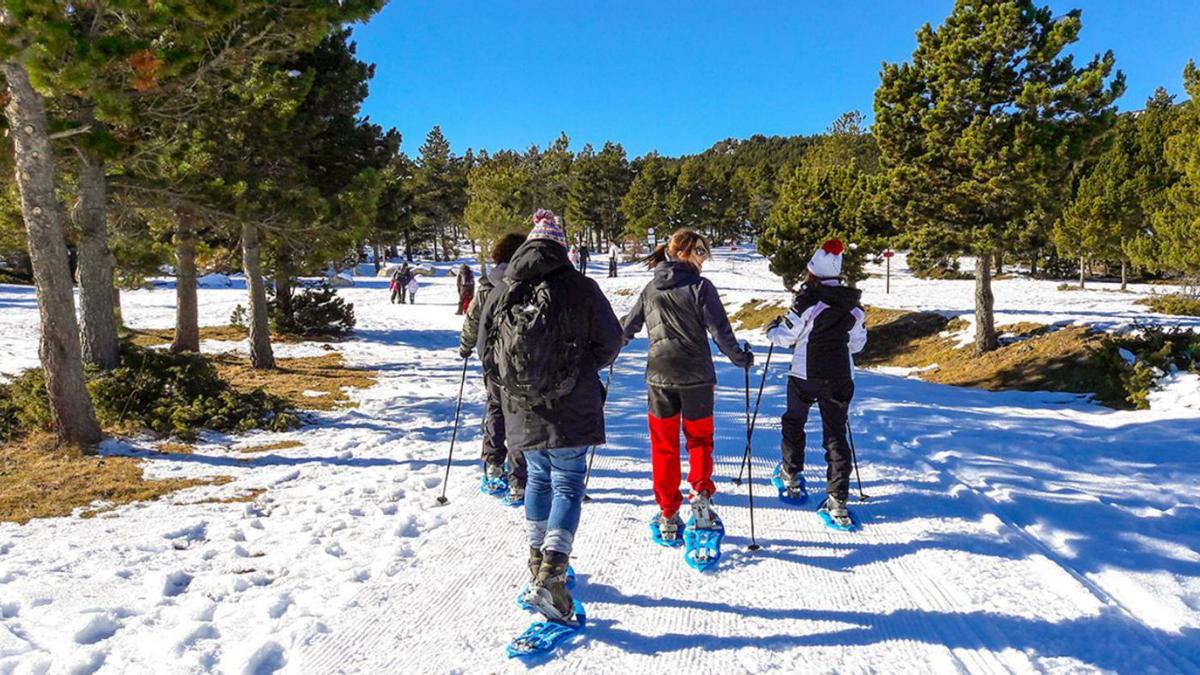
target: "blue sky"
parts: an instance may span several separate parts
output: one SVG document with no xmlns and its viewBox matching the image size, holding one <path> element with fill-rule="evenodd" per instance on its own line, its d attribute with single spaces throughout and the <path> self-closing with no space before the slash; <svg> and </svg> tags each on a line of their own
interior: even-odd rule
<svg viewBox="0 0 1200 675">
<path fill-rule="evenodd" d="M 378 64 L 365 112 L 376 122 L 403 132 L 405 150 L 413 154 L 432 125 L 439 123 L 455 150 L 542 147 L 565 130 L 576 149 L 588 142 L 598 145 L 607 139 L 622 143 L 631 157 L 655 149 L 669 156 L 699 152 L 722 138 L 767 134 L 793 135 L 821 132 L 841 112 L 857 109 L 869 116 L 881 62 L 904 60 L 915 47 L 914 31 L 924 22 L 939 23 L 952 8 L 953 0 L 780 0 L 776 2 L 633 0 L 511 0 L 394 0 L 368 24 L 354 28 L 361 59 Z M 1181 72 L 1188 58 L 1200 59 L 1200 0 L 1050 0 L 1054 10 L 1083 9 L 1084 32 L 1074 51 L 1084 61 L 1099 50 L 1112 49 L 1129 83 L 1121 108 L 1138 109 L 1159 84 L 1181 94 Z"/>
</svg>

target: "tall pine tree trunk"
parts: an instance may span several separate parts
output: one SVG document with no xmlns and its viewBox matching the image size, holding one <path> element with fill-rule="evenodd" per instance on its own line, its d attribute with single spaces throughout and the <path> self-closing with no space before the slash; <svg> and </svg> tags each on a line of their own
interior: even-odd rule
<svg viewBox="0 0 1200 675">
<path fill-rule="evenodd" d="M 975 271 L 975 317 L 976 325 L 974 347 L 977 355 L 996 349 L 998 345 L 997 337 L 994 325 L 994 298 L 991 286 L 991 257 L 986 253 L 981 253 L 976 256 Z"/>
<path fill-rule="evenodd" d="M 1080 256 L 1080 260 L 1079 269 L 1080 267 L 1078 287 L 1081 289 L 1085 289 L 1085 280 L 1086 276 L 1087 262 L 1084 256 Z"/>
<path fill-rule="evenodd" d="M 44 100 L 33 88 L 24 67 L 12 62 L 0 62 L 0 72 L 7 84 L 9 98 L 5 110 L 14 147 L 15 170 L 25 224 L 41 323 L 40 359 L 44 371 L 54 429 L 61 441 L 90 445 L 99 442 L 101 433 L 85 384 L 72 284 L 64 235 L 66 215 L 55 193 L 56 169 L 49 136 Z"/>
<path fill-rule="evenodd" d="M 108 370 L 116 367 L 119 361 L 116 317 L 114 311 L 113 257 L 108 246 L 107 217 L 107 193 L 104 161 L 91 153 L 84 150 L 78 177 L 79 189 L 78 221 L 81 229 L 78 268 L 80 292 L 81 341 L 83 362 Z"/>
<path fill-rule="evenodd" d="M 1003 274 L 1003 263 L 1004 257 L 1002 251 L 998 251 L 994 253 L 995 263 L 995 275 L 999 276 L 999 275 Z"/>
<path fill-rule="evenodd" d="M 176 263 L 176 321 L 174 338 L 171 349 L 174 352 L 199 352 L 198 302 L 197 297 L 196 240 L 194 217 L 191 213 L 182 210 L 177 213 L 177 224 L 174 240 Z"/>
<path fill-rule="evenodd" d="M 1030 276 L 1034 278 L 1038 277 L 1038 264 L 1040 252 L 1035 252 L 1031 258 L 1030 263 Z"/>
<path fill-rule="evenodd" d="M 253 224 L 244 224 L 242 233 L 243 267 L 249 293 L 249 327 L 250 359 L 252 367 L 259 369 L 274 369 L 275 363 L 270 340 L 266 292 L 261 270 L 259 228 Z"/>
<path fill-rule="evenodd" d="M 1127 281 L 1128 265 L 1127 261 L 1122 260 L 1121 265 L 1121 284 L 1120 288 L 1123 292 L 1127 290 Z"/>
</svg>

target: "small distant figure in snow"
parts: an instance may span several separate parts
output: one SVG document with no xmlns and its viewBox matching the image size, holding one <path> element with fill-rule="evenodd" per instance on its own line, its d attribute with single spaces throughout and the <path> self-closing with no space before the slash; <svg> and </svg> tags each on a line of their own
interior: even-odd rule
<svg viewBox="0 0 1200 675">
<path fill-rule="evenodd" d="M 851 450 L 847 441 L 848 410 L 854 394 L 853 354 L 860 352 L 866 345 L 865 312 L 861 304 L 861 291 L 842 285 L 841 274 L 844 246 L 839 239 L 829 239 L 817 250 L 807 265 L 806 277 L 791 309 L 768 326 L 767 336 L 775 346 L 795 349 L 788 379 L 786 411 L 782 418 L 782 459 L 779 476 L 789 497 L 801 499 L 808 494 L 803 479 L 806 440 L 805 427 L 811 406 L 818 404 L 823 428 L 823 444 L 828 465 L 828 496 L 822 509 L 834 523 L 849 528 L 853 522 L 846 505 L 852 467 Z"/>
<path fill-rule="evenodd" d="M 409 304 L 415 304 L 417 293 L 420 288 L 420 284 L 416 275 L 411 275 L 406 285 L 406 288 L 409 300 Z"/>
<path fill-rule="evenodd" d="M 391 303 L 405 304 L 407 300 L 407 286 L 408 282 L 414 275 L 407 262 L 405 262 L 392 274 L 391 283 Z"/>
<path fill-rule="evenodd" d="M 568 256 L 569 261 L 573 267 L 578 267 L 580 263 L 580 251 L 575 247 L 573 246 L 569 249 Z"/>
<path fill-rule="evenodd" d="M 475 293 L 475 279 L 474 274 L 470 267 L 464 263 L 461 266 L 457 275 L 457 287 L 459 298 L 456 315 L 465 315 Z"/>
<path fill-rule="evenodd" d="M 585 277 L 587 274 L 587 267 L 590 260 L 590 252 L 586 243 L 579 248 L 578 257 L 579 270 Z"/>
<path fill-rule="evenodd" d="M 609 262 L 609 278 L 616 278 L 618 275 L 618 259 L 619 251 L 616 243 L 609 241 L 609 252 L 608 256 Z"/>
</svg>

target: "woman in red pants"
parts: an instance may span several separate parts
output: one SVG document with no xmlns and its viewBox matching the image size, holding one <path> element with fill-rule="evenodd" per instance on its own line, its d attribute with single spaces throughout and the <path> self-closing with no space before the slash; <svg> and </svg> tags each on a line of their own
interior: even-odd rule
<svg viewBox="0 0 1200 675">
<path fill-rule="evenodd" d="M 715 489 L 712 477 L 714 387 L 716 376 L 708 341 L 709 334 L 722 352 L 740 369 L 753 365 L 753 353 L 740 349 L 714 285 L 699 274 L 711 251 L 704 238 L 690 229 L 680 229 L 643 261 L 654 271 L 654 279 L 645 287 L 632 311 L 622 321 L 626 343 L 646 327 L 649 334 L 649 353 L 646 372 L 648 395 L 654 493 L 661 512 L 657 524 L 663 540 L 670 543 L 679 538 L 683 523 L 678 514 L 681 504 L 680 436 L 681 422 L 689 458 L 692 514 L 696 529 L 712 529 L 717 521 L 710 502 Z"/>
</svg>

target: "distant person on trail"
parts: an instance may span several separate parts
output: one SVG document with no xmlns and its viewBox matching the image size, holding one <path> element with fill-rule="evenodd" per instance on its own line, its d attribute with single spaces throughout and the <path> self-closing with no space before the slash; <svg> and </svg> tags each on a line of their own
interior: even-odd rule
<svg viewBox="0 0 1200 675">
<path fill-rule="evenodd" d="M 805 428 L 811 406 L 818 405 L 822 422 L 827 474 L 827 497 L 821 508 L 835 524 L 848 528 L 853 522 L 846 507 L 853 458 L 846 437 L 848 411 L 854 392 L 852 355 L 861 351 L 866 343 L 865 312 L 861 304 L 861 291 L 843 286 L 840 278 L 844 247 L 840 240 L 830 239 L 819 248 L 807 265 L 806 278 L 790 310 L 769 325 L 767 335 L 773 345 L 795 349 L 788 380 L 786 413 L 782 417 L 782 461 L 778 474 L 790 498 L 801 499 L 808 495 L 803 475 L 806 439 Z"/>
<path fill-rule="evenodd" d="M 459 298 L 458 307 L 456 311 L 456 315 L 461 315 L 465 314 L 471 302 L 475 289 L 475 281 L 474 274 L 470 267 L 464 263 L 461 266 L 457 276 L 457 287 Z"/>
<path fill-rule="evenodd" d="M 578 260 L 579 270 L 583 275 L 587 276 L 587 267 L 590 260 L 590 252 L 587 245 L 583 244 L 580 248 L 578 253 L 579 261 Z"/>
<path fill-rule="evenodd" d="M 580 262 L 580 254 L 577 248 L 572 246 L 569 250 L 568 257 L 570 264 L 574 267 L 578 267 Z"/>
<path fill-rule="evenodd" d="M 619 250 L 616 244 L 610 241 L 608 257 L 609 261 L 609 278 L 616 278 L 618 275 L 618 260 Z"/>
<path fill-rule="evenodd" d="M 408 296 L 409 304 L 415 304 L 417 293 L 420 287 L 420 282 L 415 274 L 410 274 L 407 282 L 405 286 Z"/>
<path fill-rule="evenodd" d="M 645 287 L 631 312 L 621 320 L 626 344 L 646 325 L 650 343 L 646 372 L 654 495 L 660 510 L 657 525 L 663 542 L 677 542 L 684 524 L 678 513 L 683 500 L 680 491 L 680 425 L 686 440 L 690 468 L 688 478 L 691 488 L 691 510 L 695 529 L 713 529 L 718 521 L 710 500 L 716 489 L 712 479 L 714 434 L 714 389 L 717 379 L 708 343 L 709 334 L 725 356 L 738 368 L 749 368 L 754 362 L 754 354 L 739 347 L 715 286 L 699 274 L 711 251 L 703 236 L 685 227 L 672 234 L 667 243 L 661 244 L 643 261 L 654 273 L 652 281 Z"/>
<path fill-rule="evenodd" d="M 391 301 L 394 305 L 397 301 L 401 304 L 406 304 L 407 286 L 409 279 L 414 275 L 406 261 L 398 269 L 393 272 L 391 280 Z"/>
<path fill-rule="evenodd" d="M 501 392 L 498 384 L 488 380 L 485 375 L 485 388 L 487 392 L 483 423 L 482 458 L 484 462 L 484 484 L 506 477 L 508 482 L 507 501 L 516 504 L 524 500 L 527 473 L 524 455 L 520 451 L 508 452 L 505 439 L 505 422 L 501 405 Z M 505 236 L 496 243 L 491 252 L 493 266 L 487 275 L 481 276 L 478 290 L 469 306 L 460 337 L 460 356 L 465 359 L 470 357 L 478 341 L 480 317 L 489 296 L 497 289 L 503 290 L 507 285 L 503 278 L 513 254 L 526 240 L 526 235 L 513 233 Z M 506 459 L 508 466 L 507 474 L 505 470 Z"/>
<path fill-rule="evenodd" d="M 576 625 L 574 600 L 566 585 L 566 573 L 580 517 L 588 447 L 605 443 L 602 385 L 598 373 L 614 360 L 621 346 L 621 327 L 599 286 L 573 269 L 567 256 L 567 239 L 551 211 L 539 209 L 527 241 L 515 252 L 503 277 L 507 286 L 490 294 L 481 313 L 478 346 L 486 377 L 500 386 L 509 452 L 524 452 L 528 468 L 525 514 L 527 522 L 531 584 L 525 600 L 550 620 Z"/>
</svg>

